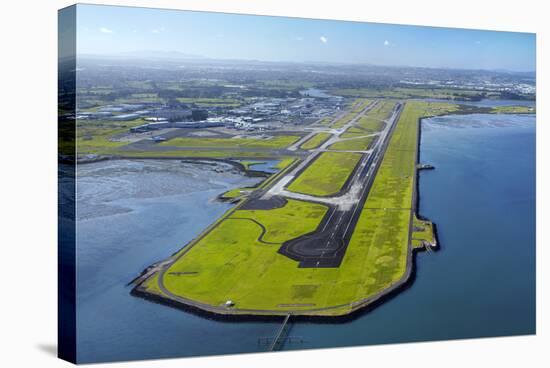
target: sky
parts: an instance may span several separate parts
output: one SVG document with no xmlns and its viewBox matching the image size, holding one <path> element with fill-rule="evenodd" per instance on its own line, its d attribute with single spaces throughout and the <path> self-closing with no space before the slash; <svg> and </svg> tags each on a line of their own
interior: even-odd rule
<svg viewBox="0 0 550 368">
<path fill-rule="evenodd" d="M 274 61 L 343 63 L 464 69 L 477 69 L 523 71 L 535 71 L 536 34 L 427 27 L 340 21 L 242 15 L 174 10 L 90 5 L 77 5 L 77 54 L 112 55 L 130 52 L 149 51 L 178 52 L 211 58 Z"/>
</svg>

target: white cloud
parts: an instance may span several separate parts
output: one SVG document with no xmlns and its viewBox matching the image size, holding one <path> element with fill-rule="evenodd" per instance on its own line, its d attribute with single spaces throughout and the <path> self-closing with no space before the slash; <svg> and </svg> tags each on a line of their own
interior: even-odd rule
<svg viewBox="0 0 550 368">
<path fill-rule="evenodd" d="M 105 27 L 101 27 L 100 29 L 99 27 L 99 31 L 103 33 L 113 33 L 113 30 L 109 29 Z"/>
<path fill-rule="evenodd" d="M 157 34 L 158 34 L 165 31 L 166 29 L 165 27 L 161 27 L 159 28 L 151 29 L 151 32 Z"/>
<path fill-rule="evenodd" d="M 305 39 L 303 37 L 299 36 L 295 37 L 295 40 L 298 41 L 302 41 Z"/>
<path fill-rule="evenodd" d="M 328 39 L 324 36 L 320 36 L 320 41 L 323 43 L 327 43 L 328 41 Z"/>
<path fill-rule="evenodd" d="M 391 43 L 387 40 L 384 41 L 384 46 L 389 46 L 390 44 Z"/>
</svg>

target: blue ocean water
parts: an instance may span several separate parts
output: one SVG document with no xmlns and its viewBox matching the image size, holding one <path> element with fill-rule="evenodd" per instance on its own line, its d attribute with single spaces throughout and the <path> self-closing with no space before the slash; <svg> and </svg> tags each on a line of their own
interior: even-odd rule
<svg viewBox="0 0 550 368">
<path fill-rule="evenodd" d="M 435 170 L 421 172 L 419 181 L 420 213 L 437 224 L 441 248 L 438 252 L 417 254 L 416 275 L 412 286 L 377 308 L 349 322 L 340 324 L 294 323 L 289 335 L 301 337 L 303 343 L 287 344 L 283 349 L 299 349 L 509 335 L 535 333 L 535 117 L 530 115 L 466 115 L 425 119 L 422 125 L 421 161 L 435 165 Z M 272 337 L 280 326 L 276 323 L 256 322 L 218 322 L 130 296 L 126 283 L 148 264 L 166 257 L 195 236 L 224 212 L 230 205 L 212 201 L 215 196 L 231 187 L 250 185 L 252 180 L 236 176 L 175 167 L 159 161 L 147 165 L 125 161 L 117 163 L 98 163 L 79 173 L 79 213 L 83 218 L 78 227 L 79 252 L 78 315 L 78 361 L 91 362 L 263 351 L 266 347 L 258 344 L 258 337 Z"/>
<path fill-rule="evenodd" d="M 291 334 L 307 338 L 309 347 L 324 347 L 530 334 L 535 332 L 535 117 L 530 115 L 464 115 L 425 119 L 422 124 L 421 162 L 433 164 L 437 169 L 430 171 L 422 171 L 419 178 L 420 214 L 436 222 L 441 248 L 438 252 L 418 254 L 416 258 L 416 276 L 411 287 L 379 307 L 349 323 L 336 325 L 295 324 Z"/>
<path fill-rule="evenodd" d="M 77 358 L 79 363 L 161 358 L 167 357 L 260 351 L 266 348 L 257 344 L 257 335 L 271 336 L 279 325 L 268 323 L 227 323 L 209 320 L 132 296 L 128 283 L 150 264 L 164 259 L 179 249 L 232 206 L 215 200 L 216 196 L 231 188 L 252 185 L 260 180 L 243 177 L 239 174 L 215 172 L 210 166 L 183 164 L 176 160 L 162 161 L 107 161 L 79 166 L 77 193 L 77 265 Z"/>
</svg>

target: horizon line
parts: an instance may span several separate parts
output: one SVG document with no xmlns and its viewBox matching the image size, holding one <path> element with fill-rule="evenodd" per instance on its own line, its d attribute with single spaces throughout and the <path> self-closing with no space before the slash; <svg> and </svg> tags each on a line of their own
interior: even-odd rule
<svg viewBox="0 0 550 368">
<path fill-rule="evenodd" d="M 176 58 L 163 57 L 157 58 L 166 61 L 175 61 L 198 60 L 205 59 L 213 61 L 255 62 L 263 63 L 286 64 L 301 64 L 306 65 L 321 64 L 337 66 L 366 66 L 375 67 L 398 68 L 410 68 L 440 70 L 473 71 L 482 71 L 502 73 L 518 73 L 525 74 L 529 73 L 536 74 L 536 69 L 532 70 L 517 70 L 502 68 L 489 69 L 479 68 L 467 68 L 435 66 L 396 65 L 386 65 L 364 62 L 327 61 L 303 61 L 295 60 L 291 61 L 287 60 L 275 60 L 247 59 L 212 57 L 202 55 L 188 54 L 180 51 L 172 50 L 136 50 L 121 52 L 117 54 L 107 53 L 103 54 L 93 53 L 77 53 L 75 57 L 116 57 L 120 60 L 124 60 L 124 54 L 128 54 L 144 52 L 177 53 L 184 55 L 190 55 L 186 58 Z M 140 56 L 132 60 L 146 60 L 150 57 L 144 56 Z"/>
</svg>

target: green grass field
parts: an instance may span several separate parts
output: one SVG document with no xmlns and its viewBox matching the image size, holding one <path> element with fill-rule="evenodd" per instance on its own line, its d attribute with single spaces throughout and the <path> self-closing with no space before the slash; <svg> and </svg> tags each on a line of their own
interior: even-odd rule
<svg viewBox="0 0 550 368">
<path fill-rule="evenodd" d="M 373 133 L 381 131 L 385 126 L 384 120 L 388 118 L 390 115 L 395 103 L 391 101 L 379 101 L 377 105 L 372 108 L 365 116 L 362 116 L 354 126 L 346 130 L 341 136 L 341 138 L 350 138 Z"/>
<path fill-rule="evenodd" d="M 430 221 L 420 220 L 415 215 L 413 218 L 413 224 L 412 243 L 414 248 L 422 248 L 425 242 L 432 244 L 436 243 L 435 242 L 435 238 L 434 234 L 433 225 Z"/>
<path fill-rule="evenodd" d="M 275 167 L 280 170 L 287 168 L 287 167 L 295 161 L 295 158 L 289 157 L 285 158 L 283 158 L 277 163 Z"/>
<path fill-rule="evenodd" d="M 346 266 L 348 261 L 362 265 L 363 278 L 356 286 L 350 285 L 349 295 L 370 295 L 391 286 L 403 278 L 405 274 L 409 249 L 409 227 L 411 216 L 412 199 L 415 168 L 415 154 L 418 136 L 418 118 L 424 115 L 424 107 L 415 103 L 407 103 L 395 130 L 351 239 L 341 268 Z"/>
<path fill-rule="evenodd" d="M 340 267 L 336 268 L 298 268 L 298 263 L 278 253 L 279 246 L 283 242 L 316 229 L 328 209 L 322 205 L 290 199 L 284 207 L 271 210 L 231 210 L 211 231 L 194 243 L 180 251 L 181 258 L 172 264 L 165 274 L 164 285 L 171 293 L 213 306 L 220 306 L 228 300 L 235 302 L 234 309 L 260 310 L 269 314 L 289 312 L 322 315 L 343 315 L 353 310 L 355 303 L 379 294 L 405 277 L 409 245 L 409 235 L 415 164 L 415 153 L 418 136 L 418 118 L 432 114 L 438 108 L 420 103 L 408 103 L 395 130 L 370 193 Z M 148 291 L 162 295 L 155 275 L 144 284 Z M 342 166 L 342 152 L 328 156 L 328 165 Z M 330 166 L 320 165 L 313 171 L 320 179 Z M 258 223 L 266 228 L 262 236 L 262 228 Z M 312 311 L 319 308 L 331 309 Z"/>
<path fill-rule="evenodd" d="M 351 105 L 352 109 L 351 111 L 335 122 L 331 127 L 337 129 L 342 127 L 352 120 L 372 102 L 372 100 L 368 100 L 358 99 Z"/>
<path fill-rule="evenodd" d="M 276 136 L 271 139 L 243 139 L 221 138 L 177 138 L 158 145 L 162 146 L 167 145 L 175 148 L 168 150 L 148 150 L 126 149 L 128 142 L 112 141 L 113 136 L 127 132 L 130 127 L 139 125 L 143 123 L 143 119 L 130 122 L 94 121 L 95 122 L 86 121 L 78 124 L 77 131 L 77 151 L 79 155 L 91 154 L 121 156 L 130 158 L 151 157 L 194 157 L 217 158 L 236 158 L 267 159 L 273 156 L 270 150 L 283 148 L 297 141 L 301 137 L 292 135 Z M 279 165 L 289 163 L 291 159 L 287 157 Z M 258 149 L 258 151 L 248 150 L 239 148 L 251 148 Z"/>
<path fill-rule="evenodd" d="M 245 196 L 255 189 L 256 188 L 251 188 L 246 187 L 242 188 L 235 188 L 228 191 L 227 191 L 221 195 L 221 198 L 226 199 L 236 199 Z"/>
<path fill-rule="evenodd" d="M 301 145 L 300 148 L 304 150 L 308 150 L 313 149 L 318 147 L 328 139 L 331 135 L 330 133 L 318 133 L 313 136 Z"/>
<path fill-rule="evenodd" d="M 497 107 L 493 107 L 491 112 L 493 113 L 514 114 L 536 113 L 536 109 L 532 107 L 526 106 L 499 106 Z"/>
<path fill-rule="evenodd" d="M 367 150 L 371 144 L 377 137 L 375 136 L 366 137 L 360 138 L 341 141 L 333 144 L 328 147 L 328 149 L 333 150 L 345 150 L 358 151 Z"/>
<path fill-rule="evenodd" d="M 382 130 L 385 126 L 385 123 L 379 119 L 375 118 L 373 118 L 366 116 L 368 117 L 363 117 L 359 120 L 357 125 L 356 128 L 360 131 L 368 133 L 378 132 Z"/>
<path fill-rule="evenodd" d="M 98 120 L 94 121 L 78 122 L 77 125 L 76 135 L 77 139 L 77 152 L 80 154 L 113 154 L 119 148 L 128 145 L 128 142 L 119 142 L 111 140 L 113 136 L 127 132 L 130 127 L 139 125 L 145 122 L 141 119 L 129 122 L 117 122 Z"/>
<path fill-rule="evenodd" d="M 212 106 L 225 106 L 233 108 L 238 106 L 242 103 L 239 100 L 226 98 L 187 98 L 181 97 L 176 99 L 181 103 L 195 104 L 203 107 Z"/>
<path fill-rule="evenodd" d="M 289 279 L 287 274 L 296 272 L 296 263 L 288 258 L 276 253 L 282 242 L 315 230 L 327 211 L 326 207 L 318 204 L 289 200 L 286 206 L 272 210 L 236 210 L 221 222 L 216 228 L 197 243 L 182 257 L 171 266 L 164 277 L 164 285 L 172 293 L 213 305 L 220 305 L 229 299 L 234 300 L 238 308 L 267 308 L 295 300 L 294 284 L 308 283 L 306 274 L 312 274 L 311 269 L 298 280 Z M 254 220 L 265 226 L 266 231 L 261 240 L 262 228 Z"/>
<path fill-rule="evenodd" d="M 342 127 L 352 120 L 357 114 L 353 112 L 349 112 L 341 118 L 334 122 L 331 127 L 335 129 L 341 128 Z"/>
<path fill-rule="evenodd" d="M 255 169 L 253 167 L 254 165 L 265 164 L 265 161 L 256 161 L 242 160 L 238 162 L 244 166 L 246 170 L 251 170 Z"/>
<path fill-rule="evenodd" d="M 353 105 L 353 107 L 352 112 L 356 114 L 360 113 L 363 110 L 372 102 L 372 100 L 364 99 L 358 99 Z"/>
<path fill-rule="evenodd" d="M 324 152 L 299 175 L 290 185 L 288 189 L 295 192 L 319 196 L 328 196 L 336 194 L 342 187 L 362 156 L 362 154 L 358 153 L 328 152 Z"/>
<path fill-rule="evenodd" d="M 291 158 L 282 158 L 274 167 L 279 170 L 270 176 L 259 184 L 258 187 L 253 187 L 235 188 L 228 191 L 222 194 L 221 198 L 226 199 L 233 199 L 242 198 L 246 197 L 249 193 L 259 188 L 262 188 L 269 184 L 272 180 L 291 165 L 297 159 L 289 157 Z M 261 161 L 239 161 L 248 169 L 252 168 L 256 164 L 261 163 Z"/>
<path fill-rule="evenodd" d="M 402 279 L 405 275 L 409 245 L 409 227 L 411 222 L 414 179 L 416 163 L 414 159 L 417 147 L 419 118 L 445 113 L 447 108 L 452 111 L 453 105 L 435 103 L 407 102 L 391 140 L 364 207 L 349 245 L 345 260 L 363 247 L 363 253 L 357 253 L 356 257 L 363 257 L 364 261 L 363 266 L 369 271 L 369 275 L 364 279 L 372 281 L 360 292 L 373 292 L 389 287 Z"/>
<path fill-rule="evenodd" d="M 256 138 L 190 138 L 186 137 L 176 138 L 160 143 L 160 145 L 173 147 L 206 148 L 252 148 L 275 149 L 282 149 L 292 144 L 298 140 L 301 136 L 289 135 L 280 135 L 268 139 Z"/>
<path fill-rule="evenodd" d="M 112 134 L 105 132 L 94 135 L 93 138 L 83 138 L 81 137 L 77 138 L 77 152 L 80 154 L 88 153 L 86 154 L 114 154 L 118 148 L 122 147 L 128 144 L 127 142 L 115 142 L 108 139 Z"/>
<path fill-rule="evenodd" d="M 333 94 L 348 97 L 377 98 L 394 98 L 398 99 L 419 98 L 457 99 L 462 99 L 477 98 L 482 96 L 482 92 L 473 90 L 454 89 L 444 88 L 430 88 L 408 87 L 397 87 L 395 88 L 362 88 L 356 89 L 352 88 L 344 89 L 337 89 L 330 92 Z M 486 93 L 485 96 L 498 95 L 498 93 Z"/>
<path fill-rule="evenodd" d="M 252 159 L 269 159 L 273 158 L 269 152 L 253 151 L 239 151 L 238 149 L 232 150 L 178 150 L 163 151 L 129 151 L 113 150 L 100 152 L 103 154 L 108 154 L 131 158 L 150 157 L 154 158 L 156 157 L 161 158 L 165 157 L 170 158 L 200 157 L 209 158 L 228 158 L 241 159 L 245 158 Z"/>
<path fill-rule="evenodd" d="M 333 120 L 333 117 L 325 117 L 320 121 L 316 124 L 323 126 L 327 126 L 331 124 Z"/>
</svg>

